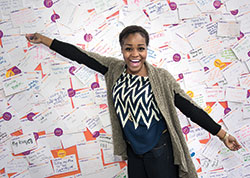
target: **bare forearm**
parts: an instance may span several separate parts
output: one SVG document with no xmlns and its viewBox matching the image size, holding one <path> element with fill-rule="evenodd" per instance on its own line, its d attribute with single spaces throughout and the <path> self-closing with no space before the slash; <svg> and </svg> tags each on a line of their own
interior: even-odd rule
<svg viewBox="0 0 250 178">
<path fill-rule="evenodd" d="M 46 36 L 39 34 L 41 39 L 41 43 L 47 46 L 48 47 L 50 47 L 52 43 L 53 40 L 50 38 Z"/>
</svg>

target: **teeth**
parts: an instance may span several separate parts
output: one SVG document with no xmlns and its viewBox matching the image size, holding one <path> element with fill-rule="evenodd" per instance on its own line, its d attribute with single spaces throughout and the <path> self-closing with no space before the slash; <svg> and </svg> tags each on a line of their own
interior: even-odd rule
<svg viewBox="0 0 250 178">
<path fill-rule="evenodd" d="M 133 62 L 139 62 L 141 60 L 130 60 Z"/>
</svg>

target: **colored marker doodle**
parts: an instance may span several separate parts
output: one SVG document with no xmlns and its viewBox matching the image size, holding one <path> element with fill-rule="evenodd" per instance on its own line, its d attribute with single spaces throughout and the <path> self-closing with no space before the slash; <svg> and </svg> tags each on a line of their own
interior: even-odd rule
<svg viewBox="0 0 250 178">
<path fill-rule="evenodd" d="M 250 96 L 250 90 L 248 90 L 247 93 L 247 98 L 249 98 Z"/>
<path fill-rule="evenodd" d="M 181 58 L 180 54 L 177 53 L 173 55 L 173 59 L 175 62 L 179 62 L 181 59 Z"/>
<path fill-rule="evenodd" d="M 96 138 L 100 135 L 100 132 L 99 131 L 95 131 L 93 134 L 93 137 Z"/>
<path fill-rule="evenodd" d="M 222 63 L 220 59 L 216 59 L 214 62 L 214 66 L 216 67 L 220 67 L 220 66 Z"/>
<path fill-rule="evenodd" d="M 39 134 L 36 132 L 33 133 L 36 141 L 37 140 L 39 139 Z"/>
<path fill-rule="evenodd" d="M 176 10 L 177 8 L 177 4 L 175 2 L 171 2 L 170 1 L 169 6 L 171 10 Z"/>
<path fill-rule="evenodd" d="M 213 4 L 216 9 L 220 8 L 222 4 L 219 0 L 215 0 L 213 3 Z"/>
<path fill-rule="evenodd" d="M 87 42 L 88 42 L 92 41 L 93 37 L 91 34 L 87 34 L 87 32 L 84 36 L 84 40 Z"/>
<path fill-rule="evenodd" d="M 3 49 L 2 41 L 3 33 L 1 29 L 0 32 L 0 44 Z"/>
<path fill-rule="evenodd" d="M 52 7 L 53 3 L 53 1 L 51 0 L 44 0 L 44 6 L 48 8 Z"/>
<path fill-rule="evenodd" d="M 36 115 L 32 112 L 28 114 L 27 115 L 27 119 L 30 121 L 34 121 L 33 117 Z"/>
<path fill-rule="evenodd" d="M 60 136 L 63 134 L 63 130 L 60 128 L 56 128 L 54 131 L 54 135 L 59 137 Z"/>
<path fill-rule="evenodd" d="M 183 79 L 184 78 L 183 73 L 181 73 L 178 75 L 179 79 Z"/>
<path fill-rule="evenodd" d="M 74 89 L 71 88 L 67 90 L 69 98 L 70 97 L 76 96 L 75 95 L 76 93 Z"/>
<path fill-rule="evenodd" d="M 66 151 L 64 150 L 60 150 L 57 152 L 57 156 L 60 158 L 64 158 L 66 155 Z"/>
<path fill-rule="evenodd" d="M 182 132 L 186 135 L 190 132 L 190 130 L 188 126 L 186 126 L 182 128 Z"/>
<path fill-rule="evenodd" d="M 4 37 L 3 36 L 3 33 L 1 29 L 0 31 L 0 38 Z"/>
<path fill-rule="evenodd" d="M 192 157 L 196 156 L 195 155 L 195 152 L 193 152 L 189 155 Z"/>
<path fill-rule="evenodd" d="M 239 11 L 238 10 L 237 8 L 236 10 L 233 10 L 229 12 L 233 15 L 237 15 Z"/>
<path fill-rule="evenodd" d="M 186 94 L 190 96 L 192 99 L 194 97 L 194 93 L 191 91 L 187 91 Z"/>
<path fill-rule="evenodd" d="M 203 109 L 209 114 L 212 112 L 212 108 L 209 106 L 205 106 L 207 107 Z"/>
<path fill-rule="evenodd" d="M 8 121 L 12 118 L 12 114 L 8 112 L 5 112 L 3 115 L 3 119 L 6 121 Z"/>
<path fill-rule="evenodd" d="M 231 109 L 229 108 L 225 108 L 224 113 L 225 115 L 231 111 Z"/>
<path fill-rule="evenodd" d="M 240 36 L 236 38 L 239 40 L 244 37 L 244 33 L 240 32 Z"/>
<path fill-rule="evenodd" d="M 71 75 L 75 75 L 74 72 L 76 69 L 76 68 L 77 67 L 73 66 L 69 68 L 69 72 Z"/>
<path fill-rule="evenodd" d="M 52 22 L 57 22 L 55 21 L 61 17 L 58 15 L 59 14 L 54 13 L 51 17 Z"/>
<path fill-rule="evenodd" d="M 209 68 L 205 66 L 204 69 L 205 72 L 209 70 Z"/>
<path fill-rule="evenodd" d="M 98 82 L 93 82 L 91 85 L 91 89 L 94 90 L 95 88 L 99 88 L 100 86 Z"/>
<path fill-rule="evenodd" d="M 25 155 L 29 155 L 30 154 L 30 150 L 28 151 L 26 151 L 21 154 Z"/>
<path fill-rule="evenodd" d="M 12 70 L 14 73 L 16 75 L 21 73 L 21 70 L 15 66 L 12 68 Z"/>
</svg>

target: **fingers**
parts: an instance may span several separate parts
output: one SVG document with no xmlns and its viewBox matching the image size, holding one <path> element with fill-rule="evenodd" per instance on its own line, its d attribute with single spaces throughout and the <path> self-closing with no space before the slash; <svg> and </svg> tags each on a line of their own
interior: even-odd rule
<svg viewBox="0 0 250 178">
<path fill-rule="evenodd" d="M 226 140 L 225 145 L 232 151 L 236 151 L 240 149 L 241 147 L 241 146 L 236 139 L 236 138 L 230 135 L 231 136 L 227 139 L 229 140 Z"/>
<path fill-rule="evenodd" d="M 35 34 L 26 34 L 25 36 L 28 41 L 34 43 L 40 43 L 41 41 L 41 40 L 38 33 L 33 33 Z"/>
<path fill-rule="evenodd" d="M 28 41 L 32 41 L 33 40 L 35 35 L 33 34 L 26 34 L 25 36 Z"/>
</svg>

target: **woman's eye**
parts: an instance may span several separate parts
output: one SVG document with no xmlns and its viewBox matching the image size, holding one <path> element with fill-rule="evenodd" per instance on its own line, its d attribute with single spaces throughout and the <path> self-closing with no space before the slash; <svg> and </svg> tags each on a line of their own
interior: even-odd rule
<svg viewBox="0 0 250 178">
<path fill-rule="evenodd" d="M 132 48 L 125 48 L 126 51 L 132 51 Z"/>
<path fill-rule="evenodd" d="M 138 50 L 140 51 L 144 51 L 146 49 L 144 47 L 140 47 Z"/>
</svg>

